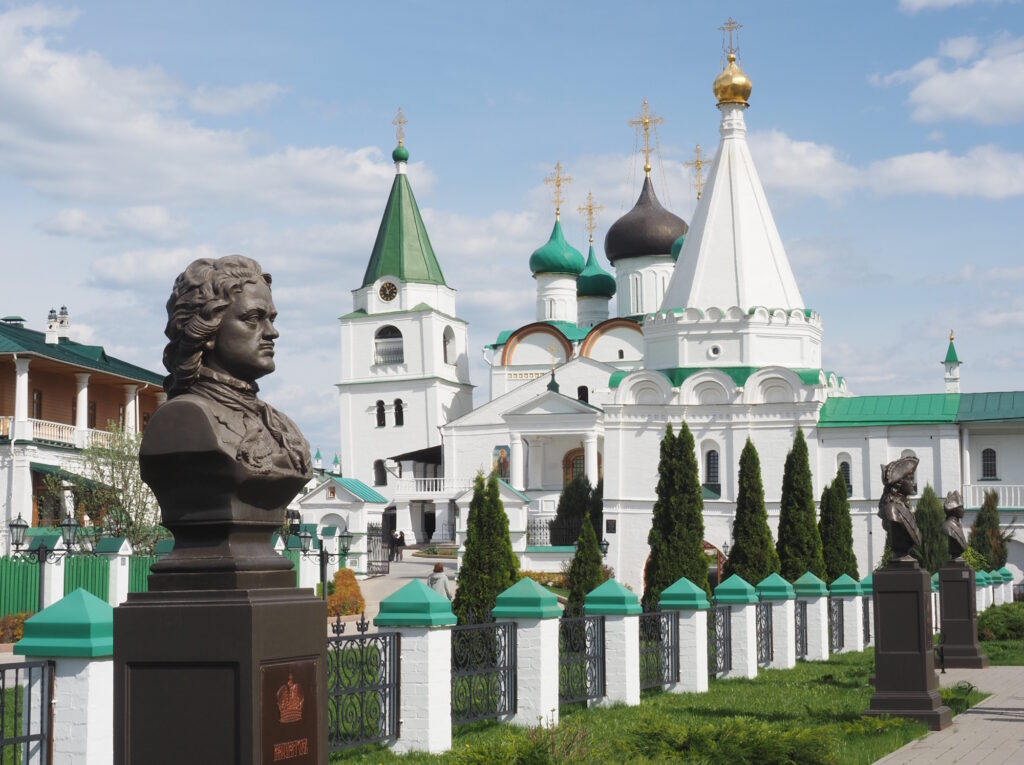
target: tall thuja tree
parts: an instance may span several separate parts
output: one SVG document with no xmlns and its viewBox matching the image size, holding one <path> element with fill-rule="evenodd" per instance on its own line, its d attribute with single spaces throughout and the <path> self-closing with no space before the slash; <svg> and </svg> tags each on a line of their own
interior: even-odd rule
<svg viewBox="0 0 1024 765">
<path fill-rule="evenodd" d="M 662 591 L 683 576 L 708 592 L 708 564 L 702 548 L 704 534 L 703 503 L 692 434 L 683 422 L 677 437 L 669 423 L 660 448 L 659 477 L 651 527 L 648 538 L 650 554 L 645 566 L 643 605 L 650 610 L 658 604 Z"/>
<path fill-rule="evenodd" d="M 943 533 L 941 527 L 945 517 L 941 501 L 929 483 L 923 490 L 914 513 L 915 520 L 921 535 L 922 542 L 910 552 L 921 566 L 934 573 L 949 560 L 948 539 Z"/>
<path fill-rule="evenodd" d="M 724 577 L 738 574 L 748 582 L 755 585 L 771 574 L 779 572 L 780 563 L 768 524 L 764 498 L 764 493 L 758 453 L 749 437 L 740 455 L 738 481 L 737 502 L 733 526 L 733 546 L 724 567 Z"/>
<path fill-rule="evenodd" d="M 785 462 L 780 508 L 780 521 L 776 549 L 779 556 L 782 576 L 790 581 L 794 581 L 808 571 L 821 578 L 827 577 L 823 558 L 821 538 L 817 527 L 813 489 L 807 446 L 802 430 L 798 426 L 792 447 Z"/>
<path fill-rule="evenodd" d="M 998 568 L 1005 564 L 1005 556 L 1002 539 L 1000 534 L 998 510 L 998 494 L 994 491 L 987 491 L 981 508 L 971 528 L 968 543 L 975 552 L 986 560 L 990 568 Z"/>
<path fill-rule="evenodd" d="M 563 489 L 557 505 L 555 522 L 552 526 L 552 537 L 549 543 L 556 546 L 572 545 L 576 540 L 579 526 L 590 507 L 592 491 L 589 481 L 583 474 L 575 478 Z"/>
<path fill-rule="evenodd" d="M 604 535 L 603 524 L 603 478 L 600 478 L 597 484 L 591 492 L 588 505 L 590 518 L 597 539 L 601 539 Z"/>
<path fill-rule="evenodd" d="M 828 583 L 845 574 L 859 580 L 858 564 L 853 549 L 852 523 L 849 506 L 847 485 L 841 471 L 837 471 L 837 475 L 831 484 L 823 490 L 820 503 L 820 516 L 818 528 L 822 546 L 822 552 Z"/>
<path fill-rule="evenodd" d="M 482 475 L 478 475 L 474 483 L 474 491 L 467 520 L 466 548 L 459 574 L 458 586 L 453 604 L 453 610 L 461 623 L 466 623 L 471 611 L 475 620 L 479 620 L 495 605 L 496 597 L 518 580 L 518 561 L 512 549 L 509 536 L 509 522 L 500 498 L 496 473 L 492 473 L 485 483 Z"/>
<path fill-rule="evenodd" d="M 568 571 L 569 591 L 567 601 L 568 611 L 581 612 L 586 594 L 604 582 L 601 554 L 595 532 L 588 513 L 585 517 L 577 542 L 576 550 Z"/>
</svg>

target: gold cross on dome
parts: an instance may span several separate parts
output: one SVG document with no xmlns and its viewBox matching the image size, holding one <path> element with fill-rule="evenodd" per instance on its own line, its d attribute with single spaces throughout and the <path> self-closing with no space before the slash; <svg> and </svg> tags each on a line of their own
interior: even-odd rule
<svg viewBox="0 0 1024 765">
<path fill-rule="evenodd" d="M 578 212 L 586 217 L 587 222 L 586 225 L 589 235 L 589 242 L 593 245 L 593 234 L 595 227 L 596 214 L 604 209 L 602 205 L 594 203 L 592 192 L 588 192 L 586 199 L 586 204 L 577 208 Z"/>
<path fill-rule="evenodd" d="M 391 123 L 397 128 L 395 132 L 397 140 L 399 146 L 402 146 L 405 135 L 404 127 L 408 121 L 404 116 L 400 106 L 396 116 Z"/>
<path fill-rule="evenodd" d="M 704 169 L 712 164 L 712 160 L 703 158 L 701 152 L 701 148 L 698 143 L 695 148 L 695 156 L 693 160 L 684 162 L 684 166 L 689 167 L 693 167 L 695 171 L 697 195 L 697 201 L 701 199 L 703 184 L 703 177 L 702 173 Z"/>
<path fill-rule="evenodd" d="M 555 371 L 557 355 L 558 351 L 558 347 L 553 339 L 549 345 L 548 349 L 552 356 L 551 360 L 551 364 L 552 374 Z"/>
<path fill-rule="evenodd" d="M 650 158 L 650 131 L 651 127 L 663 123 L 663 118 L 654 116 L 649 112 L 648 105 L 648 101 L 644 98 L 642 107 L 642 111 L 638 119 L 630 120 L 629 124 L 643 131 L 644 143 L 644 151 L 645 161 L 644 168 L 645 174 L 649 176 L 651 171 Z"/>
<path fill-rule="evenodd" d="M 556 220 L 558 220 L 560 215 L 560 207 L 563 199 L 562 194 L 562 186 L 571 183 L 574 178 L 562 174 L 562 167 L 559 160 L 556 164 L 554 176 L 545 177 L 544 184 L 554 184 L 554 199 L 556 210 Z"/>
<path fill-rule="evenodd" d="M 731 17 L 718 29 L 728 34 L 728 45 L 725 49 L 725 54 L 735 54 L 738 50 L 738 31 L 743 26 L 735 21 Z M 734 45 L 733 33 L 736 32 L 736 39 Z"/>
</svg>

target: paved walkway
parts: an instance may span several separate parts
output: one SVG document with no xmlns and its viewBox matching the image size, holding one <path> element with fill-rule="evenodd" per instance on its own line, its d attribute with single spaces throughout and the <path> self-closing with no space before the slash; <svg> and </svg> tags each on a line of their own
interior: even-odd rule
<svg viewBox="0 0 1024 765">
<path fill-rule="evenodd" d="M 1024 762 L 1024 666 L 999 666 L 983 670 L 951 669 L 944 675 L 940 675 L 941 686 L 952 686 L 964 679 L 991 695 L 979 704 L 954 718 L 953 725 L 942 731 L 934 732 L 903 747 L 878 761 L 875 765 L 981 765 L 1019 765 Z"/>
</svg>

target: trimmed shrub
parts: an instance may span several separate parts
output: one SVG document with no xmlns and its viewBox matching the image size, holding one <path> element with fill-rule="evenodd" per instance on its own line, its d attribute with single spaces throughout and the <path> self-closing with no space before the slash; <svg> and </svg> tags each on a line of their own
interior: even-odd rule
<svg viewBox="0 0 1024 765">
<path fill-rule="evenodd" d="M 832 483 L 823 490 L 820 503 L 820 518 L 818 527 L 822 545 L 822 553 L 827 575 L 826 581 L 831 582 L 845 573 L 858 581 L 860 579 L 856 557 L 853 550 L 852 525 L 848 496 L 847 485 L 841 471 L 837 471 L 836 476 Z"/>
<path fill-rule="evenodd" d="M 756 584 L 771 574 L 779 572 L 780 565 L 767 520 L 759 458 L 752 441 L 748 438 L 740 456 L 738 482 L 737 504 L 733 525 L 733 546 L 724 566 L 723 578 L 738 574 L 749 583 Z M 717 560 L 708 562 L 715 566 Z"/>
<path fill-rule="evenodd" d="M 1017 640 L 1024 639 L 1024 603 L 1018 602 L 991 607 L 978 616 L 978 637 L 982 640 Z"/>
<path fill-rule="evenodd" d="M 925 486 L 914 512 L 914 516 L 923 542 L 910 552 L 922 567 L 933 573 L 949 560 L 948 538 L 943 534 L 941 527 L 945 517 L 942 502 L 929 484 Z"/>
<path fill-rule="evenodd" d="M 986 560 L 988 569 L 998 569 L 1006 564 L 1006 552 L 999 526 L 998 501 L 998 494 L 994 491 L 986 491 L 983 503 L 971 528 L 968 543 L 973 550 Z"/>
<path fill-rule="evenodd" d="M 780 561 L 781 575 L 789 581 L 794 581 L 808 571 L 824 580 L 827 576 L 822 551 L 822 540 L 818 529 L 807 445 L 803 432 L 798 426 L 794 439 L 793 446 L 785 461 L 780 505 L 780 515 L 778 537 L 776 548 Z"/>
<path fill-rule="evenodd" d="M 347 568 L 342 568 L 336 572 L 328 588 L 329 594 L 327 600 L 328 616 L 357 614 L 363 612 L 365 608 L 365 602 L 358 583 L 352 570 Z M 333 584 L 333 592 L 330 591 Z"/>
<path fill-rule="evenodd" d="M 584 517 L 577 544 L 577 548 L 571 563 L 568 575 L 569 583 L 569 592 L 567 600 L 567 607 L 569 611 L 582 613 L 585 595 L 604 582 L 601 554 L 588 512 Z"/>
<path fill-rule="evenodd" d="M 25 621 L 34 614 L 26 612 L 22 613 L 12 614 L 0 618 L 0 643 L 15 643 L 21 640 L 23 636 L 23 626 Z"/>
<path fill-rule="evenodd" d="M 556 572 L 549 572 L 526 570 L 528 571 L 520 571 L 521 578 L 529 578 L 541 585 L 549 586 L 561 589 L 569 589 L 568 571 Z"/>
</svg>

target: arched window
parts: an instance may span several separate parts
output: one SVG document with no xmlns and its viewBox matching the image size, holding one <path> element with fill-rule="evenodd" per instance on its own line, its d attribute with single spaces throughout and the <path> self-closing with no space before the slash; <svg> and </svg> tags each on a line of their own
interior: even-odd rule
<svg viewBox="0 0 1024 765">
<path fill-rule="evenodd" d="M 383 486 L 387 485 L 387 472 L 385 468 L 383 460 L 375 460 L 373 465 L 374 473 L 374 485 L 379 486 Z"/>
<path fill-rule="evenodd" d="M 404 363 L 404 351 L 402 334 L 396 327 L 390 325 L 379 328 L 375 334 L 375 350 L 374 364 L 379 365 L 400 364 Z"/>
<path fill-rule="evenodd" d="M 381 400 L 376 401 L 376 423 L 377 427 L 385 427 L 386 423 L 385 414 L 385 403 Z"/>
<path fill-rule="evenodd" d="M 451 327 L 445 327 L 442 340 L 443 344 L 443 357 L 444 363 L 453 365 L 456 363 L 455 342 L 455 336 Z"/>
<path fill-rule="evenodd" d="M 589 390 L 586 385 L 582 385 L 577 387 L 577 397 L 579 401 L 585 402 L 589 402 Z"/>
<path fill-rule="evenodd" d="M 982 479 L 997 479 L 997 455 L 995 450 L 991 448 L 987 448 L 982 451 Z"/>
<path fill-rule="evenodd" d="M 842 475 L 847 487 L 847 497 L 852 496 L 853 490 L 851 476 L 851 466 L 849 460 L 840 458 L 839 467 L 839 471 Z"/>
<path fill-rule="evenodd" d="M 577 477 L 585 475 L 585 451 L 581 448 L 577 448 L 566 453 L 563 458 L 563 486 L 567 486 Z M 598 452 L 598 475 L 600 480 L 603 470 L 602 459 L 602 455 Z"/>
<path fill-rule="evenodd" d="M 404 407 L 401 399 L 395 399 L 394 404 L 394 424 L 396 427 L 400 427 L 404 425 Z"/>
<path fill-rule="evenodd" d="M 719 458 L 719 454 L 717 450 L 711 449 L 705 454 L 705 479 L 704 484 L 710 489 L 720 493 Z"/>
<path fill-rule="evenodd" d="M 619 348 L 618 353 L 618 357 L 619 361 L 624 359 L 624 350 Z"/>
</svg>

